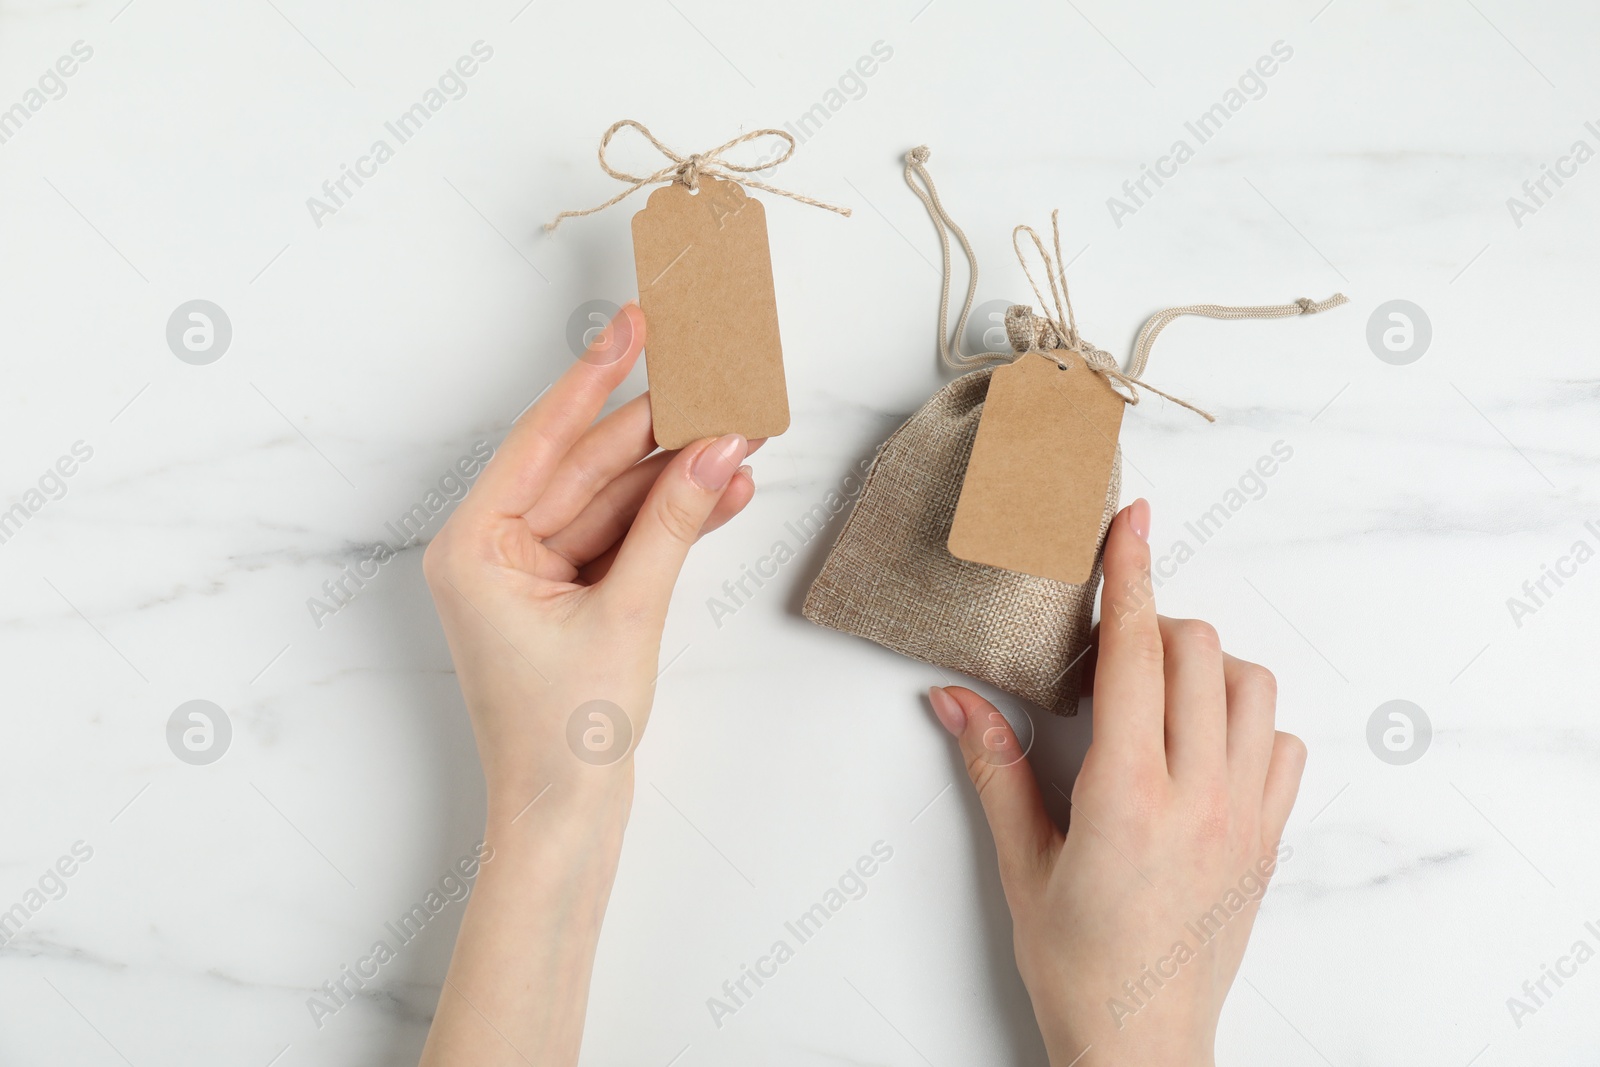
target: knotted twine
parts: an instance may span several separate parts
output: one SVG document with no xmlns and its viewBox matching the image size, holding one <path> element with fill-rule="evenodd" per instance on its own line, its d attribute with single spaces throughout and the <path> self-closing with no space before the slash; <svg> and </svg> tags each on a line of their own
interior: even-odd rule
<svg viewBox="0 0 1600 1067">
<path fill-rule="evenodd" d="M 794 137 L 786 131 L 770 128 L 751 131 L 705 152 L 684 156 L 665 145 L 644 125 L 634 120 L 624 119 L 615 123 L 605 131 L 599 144 L 597 155 L 600 166 L 609 176 L 630 184 L 628 188 L 600 205 L 584 210 L 563 211 L 544 227 L 548 231 L 554 231 L 564 218 L 590 215 L 611 207 L 648 185 L 671 181 L 685 186 L 692 191 L 698 191 L 700 176 L 706 175 L 735 181 L 744 186 L 758 189 L 849 217 L 852 210 L 830 204 L 744 176 L 778 166 L 791 158 L 796 148 Z M 613 137 L 624 128 L 635 129 L 672 162 L 649 175 L 640 176 L 617 170 L 607 160 L 606 151 Z M 785 150 L 776 160 L 752 165 L 736 164 L 722 157 L 722 153 L 740 145 L 768 135 L 780 138 L 788 144 Z"/>
<path fill-rule="evenodd" d="M 1056 315 L 1036 314 L 1028 305 L 1013 305 L 1005 315 L 1011 353 L 961 353 L 960 346 L 977 288 L 978 266 L 967 236 L 948 215 L 924 166 L 928 149 L 920 146 L 906 156 L 905 180 L 929 211 L 941 243 L 943 274 L 938 313 L 938 348 L 946 364 L 970 371 L 945 386 L 885 441 L 878 451 L 859 498 L 804 602 L 803 615 L 814 623 L 864 637 L 914 659 L 976 677 L 1063 715 L 1075 714 L 1101 567 L 1098 555 L 1090 579 L 1078 586 L 955 558 L 946 546 L 993 367 L 1027 352 L 1075 351 L 1129 404 L 1137 404 L 1140 390 L 1158 393 L 1210 419 L 1210 415 L 1141 381 L 1152 343 L 1166 325 L 1182 314 L 1219 318 L 1269 318 L 1312 313 L 1346 302 L 1341 294 L 1324 301 L 1246 308 L 1198 305 L 1164 310 L 1144 324 L 1127 370 L 1079 335 L 1065 284 L 1056 219 L 1054 261 L 1045 251 L 1042 240 L 1025 226 L 1013 230 L 1013 243 L 1041 306 L 1048 307 L 1019 247 L 1019 233 L 1032 235 L 1051 282 Z M 953 335 L 948 332 L 952 236 L 961 246 L 970 266 L 968 290 Z M 1120 450 L 1109 481 L 1099 532 L 1100 545 L 1120 502 Z"/>
</svg>

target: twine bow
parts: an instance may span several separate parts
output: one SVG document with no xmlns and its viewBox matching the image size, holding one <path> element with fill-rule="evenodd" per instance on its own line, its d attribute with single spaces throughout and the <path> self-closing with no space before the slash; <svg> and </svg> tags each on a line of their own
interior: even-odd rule
<svg viewBox="0 0 1600 1067">
<path fill-rule="evenodd" d="M 1006 331 L 1014 353 L 961 353 L 959 344 L 971 310 L 978 282 L 977 262 L 967 237 L 947 212 L 924 165 L 931 154 L 927 146 L 918 146 L 906 154 L 905 180 L 930 212 L 940 239 L 943 261 L 943 279 L 938 319 L 940 352 L 949 365 L 960 368 L 1013 359 L 1017 353 L 1035 351 L 1047 356 L 1052 349 L 1067 349 L 1079 355 L 1091 371 L 1100 375 L 1125 403 L 1138 405 L 1141 390 L 1152 392 L 1215 423 L 1214 415 L 1140 379 L 1157 335 L 1173 320 L 1187 314 L 1219 319 L 1276 318 L 1317 313 L 1349 302 L 1340 292 L 1321 302 L 1302 297 L 1290 304 L 1242 307 L 1207 304 L 1168 308 L 1151 317 L 1140 331 L 1128 371 L 1124 372 L 1111 354 L 1082 339 L 1077 329 L 1061 258 L 1058 211 L 1051 213 L 1055 257 L 1053 261 L 1040 236 L 1028 225 L 1013 228 L 1013 248 L 1041 308 L 1050 307 L 1032 273 L 1017 235 L 1025 233 L 1033 240 L 1047 272 L 1056 315 L 1038 314 L 1026 305 L 1012 305 L 1005 314 Z M 955 236 L 970 264 L 968 292 L 952 338 L 947 333 L 951 266 L 950 237 Z"/>
<path fill-rule="evenodd" d="M 762 129 L 749 132 L 705 152 L 681 155 L 665 145 L 644 124 L 625 118 L 615 123 L 605 131 L 598 148 L 598 160 L 601 167 L 609 176 L 630 184 L 628 188 L 600 205 L 586 210 L 563 211 L 544 227 L 552 232 L 564 218 L 591 215 L 614 205 L 648 185 L 670 181 L 682 184 L 692 191 L 697 191 L 700 177 L 704 175 L 733 180 L 740 184 L 792 199 L 804 204 L 829 210 L 847 217 L 851 215 L 851 209 L 833 205 L 743 176 L 778 166 L 791 158 L 796 148 L 794 137 L 786 131 L 775 129 Z M 611 166 L 606 157 L 607 148 L 615 135 L 625 127 L 635 129 L 672 162 L 651 174 L 640 176 L 620 171 Z M 786 150 L 776 160 L 752 165 L 735 164 L 721 155 L 728 150 L 769 134 L 787 142 Z"/>
</svg>

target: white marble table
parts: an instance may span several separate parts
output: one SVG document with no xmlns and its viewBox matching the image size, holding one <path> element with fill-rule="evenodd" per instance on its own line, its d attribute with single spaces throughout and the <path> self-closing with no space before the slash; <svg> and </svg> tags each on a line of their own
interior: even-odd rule
<svg viewBox="0 0 1600 1067">
<path fill-rule="evenodd" d="M 989 306 L 1025 295 L 1007 235 L 1062 208 L 1079 323 L 1100 346 L 1124 353 L 1144 316 L 1170 303 L 1277 303 L 1344 290 L 1352 306 L 1307 321 L 1174 324 L 1155 351 L 1151 380 L 1222 415 L 1214 427 L 1159 401 L 1129 413 L 1126 493 L 1153 500 L 1157 554 L 1186 538 L 1194 552 L 1159 589 L 1164 611 L 1213 619 L 1229 647 L 1278 673 L 1282 720 L 1312 751 L 1290 845 L 1222 1023 L 1226 1064 L 1579 1064 L 1600 1047 L 1600 963 L 1586 963 L 1520 1018 L 1508 1008 L 1600 920 L 1600 754 L 1592 628 L 1600 591 L 1594 325 L 1600 132 L 1593 5 L 1426 2 L 1184 5 L 836 2 L 764 11 L 728 1 L 313 5 L 302 0 L 16 0 L 0 7 L 0 330 L 0 500 L 12 515 L 0 553 L 6 743 L 0 750 L 0 909 L 12 907 L 0 960 L 0 1062 L 8 1064 L 408 1064 L 419 1051 L 461 909 L 451 869 L 478 840 L 482 783 L 449 660 L 410 546 L 336 604 L 324 589 L 376 548 L 429 538 L 389 530 L 565 367 L 588 310 L 634 295 L 626 206 L 544 235 L 541 222 L 613 194 L 592 153 L 611 121 L 634 116 L 686 151 L 765 125 L 795 124 L 805 143 L 772 181 L 856 209 L 849 221 L 779 200 L 768 206 L 795 422 L 756 458 L 757 501 L 690 560 L 667 631 L 657 717 L 639 753 L 639 793 L 594 977 L 587 1064 L 1043 1063 L 978 807 L 920 694 L 937 672 L 801 620 L 797 606 L 840 520 L 730 618 L 708 605 L 945 379 L 933 352 L 937 243 L 899 171 L 903 151 L 925 141 L 948 204 L 979 245 Z M 893 857 L 733 1015 L 714 1021 L 708 1003 L 877 842 Z M 307 1001 L 438 887 L 438 910 L 348 1005 L 315 1019 Z M 1433 735 L 1420 760 L 1394 765 L 1368 747 L 1368 719 L 1391 699 L 1423 708 Z M 1423 309 L 1432 343 L 1410 363 L 1380 360 L 1366 340 L 1369 318 L 1394 299 Z M 1034 712 L 1041 779 L 1067 789 L 1090 725 Z M 1279 441 L 1293 453 L 1201 546 L 1185 531 Z M 220 307 L 232 336 L 196 337 L 191 364 L 168 347 L 168 319 L 194 299 Z M 185 762 L 167 741 L 174 712 L 197 699 L 215 704 L 214 731 Z M 1223 104 L 1203 143 L 1185 124 Z M 1146 164 L 1171 175 L 1131 197 Z M 419 102 L 428 119 L 388 129 Z"/>
</svg>

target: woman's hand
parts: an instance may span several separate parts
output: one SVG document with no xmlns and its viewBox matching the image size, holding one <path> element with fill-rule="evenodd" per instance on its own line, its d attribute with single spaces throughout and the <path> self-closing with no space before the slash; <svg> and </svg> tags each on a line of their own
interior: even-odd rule
<svg viewBox="0 0 1600 1067">
<path fill-rule="evenodd" d="M 1215 630 L 1204 622 L 1157 617 L 1150 583 L 1149 505 L 1141 499 L 1117 515 L 1108 533 L 1098 657 L 1093 694 L 1093 740 L 1072 792 L 1069 830 L 1063 835 L 1046 813 L 1036 781 L 1009 726 L 989 702 L 965 688 L 931 690 L 936 715 L 958 741 L 995 838 L 1002 883 L 1013 918 L 1015 954 L 1054 1067 L 1139 1064 L 1210 1065 L 1219 1011 L 1239 967 L 1261 897 L 1279 858 L 1280 839 L 1296 795 L 1307 751 L 1300 739 L 1274 730 L 1275 682 L 1269 671 L 1223 653 Z"/>
<path fill-rule="evenodd" d="M 677 452 L 656 453 L 647 394 L 594 421 L 608 396 L 633 367 L 644 343 L 644 316 L 630 303 L 581 358 L 518 420 L 474 487 L 426 551 L 424 568 L 450 647 L 483 764 L 488 792 L 487 856 L 470 902 L 423 1059 L 426 1064 L 571 1063 L 577 1058 L 592 961 L 632 795 L 634 748 L 648 721 L 668 600 L 686 554 L 700 534 L 725 522 L 749 503 L 755 489 L 743 460 L 755 445 L 736 435 L 699 441 Z"/>
<path fill-rule="evenodd" d="M 699 534 L 725 522 L 751 499 L 755 487 L 741 463 L 749 448 L 740 436 L 703 440 L 677 452 L 656 453 L 648 394 L 636 397 L 596 423 L 603 402 L 631 369 L 643 345 L 645 320 L 635 304 L 622 309 L 582 358 L 518 420 L 478 482 L 425 552 L 424 569 L 445 629 L 480 750 L 489 792 L 491 827 L 504 824 L 546 786 L 564 784 L 581 791 L 626 790 L 631 782 L 631 748 L 648 720 L 667 603 L 685 556 Z M 599 747 L 604 730 L 591 735 L 580 760 L 567 743 L 568 721 L 581 707 L 602 701 L 626 718 L 613 723 L 611 752 Z"/>
</svg>

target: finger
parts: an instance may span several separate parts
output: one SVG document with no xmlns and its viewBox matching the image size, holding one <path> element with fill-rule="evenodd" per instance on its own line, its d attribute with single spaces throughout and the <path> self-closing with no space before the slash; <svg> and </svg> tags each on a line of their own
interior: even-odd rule
<svg viewBox="0 0 1600 1067">
<path fill-rule="evenodd" d="M 630 527 L 649 491 L 667 465 L 678 456 L 677 450 L 653 455 L 635 465 L 612 481 L 565 527 L 544 540 L 545 546 L 566 558 L 576 566 L 581 566 L 595 559 L 602 553 L 617 546 Z"/>
<path fill-rule="evenodd" d="M 928 693 L 935 712 L 944 728 L 957 737 L 968 773 L 976 790 L 994 838 L 1001 875 L 1008 897 L 1027 890 L 1048 874 L 1063 837 L 1045 809 L 1035 776 L 1008 722 L 991 703 L 966 687 L 931 687 Z"/>
<path fill-rule="evenodd" d="M 1176 779 L 1220 784 L 1227 772 L 1228 710 L 1221 645 L 1215 628 L 1201 620 L 1173 619 L 1157 616 L 1164 655 L 1164 683 L 1166 750 L 1169 772 Z"/>
<path fill-rule="evenodd" d="M 700 538 L 722 526 L 743 510 L 754 496 L 755 488 L 750 468 L 743 465 L 730 481 L 729 485 L 700 532 Z M 620 547 L 620 542 L 616 542 L 579 569 L 577 578 L 585 584 L 593 584 L 599 581 L 608 573 Z"/>
<path fill-rule="evenodd" d="M 571 561 L 575 567 L 582 567 L 616 545 L 629 530 L 650 490 L 662 471 L 678 453 L 674 451 L 654 455 L 636 464 L 609 483 L 595 497 L 568 525 L 545 540 L 546 546 Z M 765 443 L 765 438 L 751 442 L 746 455 L 753 453 Z"/>
<path fill-rule="evenodd" d="M 1084 649 L 1081 654 L 1083 658 L 1083 668 L 1080 673 L 1079 688 L 1079 696 L 1092 696 L 1098 658 L 1100 623 L 1096 622 L 1092 626 Z"/>
<path fill-rule="evenodd" d="M 547 538 L 566 527 L 603 488 L 656 450 L 649 397 L 648 392 L 632 399 L 587 429 L 558 465 L 540 497 L 526 516 L 531 531 L 536 537 Z"/>
<path fill-rule="evenodd" d="M 1093 707 L 1093 746 L 1102 747 L 1102 759 L 1114 765 L 1156 764 L 1165 769 L 1163 649 L 1150 582 L 1149 504 L 1141 498 L 1117 514 L 1109 528 L 1104 554 L 1104 577 L 1098 663 L 1096 667 Z"/>
<path fill-rule="evenodd" d="M 686 555 L 741 463 L 749 447 L 745 438 L 734 433 L 719 438 L 703 440 L 685 448 L 665 467 L 650 490 L 622 544 L 602 586 L 623 605 L 624 612 L 663 615 Z"/>
<path fill-rule="evenodd" d="M 1235 782 L 1235 791 L 1242 802 L 1253 802 L 1261 793 L 1274 745 L 1276 682 L 1271 672 L 1261 666 L 1223 653 L 1223 666 L 1227 704 L 1227 755 L 1230 777 Z"/>
<path fill-rule="evenodd" d="M 1261 819 L 1261 832 L 1263 843 L 1274 850 L 1278 847 L 1289 816 L 1297 796 L 1307 756 L 1306 746 L 1296 735 L 1277 731 L 1273 744 L 1263 792 Z"/>
<path fill-rule="evenodd" d="M 506 515 L 523 515 L 532 508 L 559 462 L 600 411 L 608 395 L 630 372 L 643 346 L 645 330 L 643 314 L 631 301 L 620 310 L 585 353 L 517 420 L 469 496 L 467 505 Z"/>
<path fill-rule="evenodd" d="M 751 468 L 747 465 L 740 467 L 731 480 L 728 487 L 699 532 L 701 538 L 724 525 L 743 510 L 753 498 L 756 489 Z"/>
</svg>

